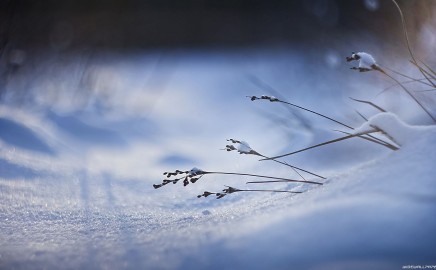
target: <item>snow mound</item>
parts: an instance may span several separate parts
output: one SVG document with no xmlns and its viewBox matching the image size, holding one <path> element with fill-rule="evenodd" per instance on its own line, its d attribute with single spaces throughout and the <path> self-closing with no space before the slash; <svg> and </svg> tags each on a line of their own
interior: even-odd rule
<svg viewBox="0 0 436 270">
<path fill-rule="evenodd" d="M 362 133 L 367 132 L 374 130 L 379 130 L 382 132 L 396 143 L 401 146 L 411 143 L 416 140 L 422 137 L 422 135 L 426 133 L 426 130 L 433 129 L 425 126 L 418 126 L 413 127 L 407 124 L 400 119 L 395 114 L 388 112 L 383 112 L 376 115 L 372 117 L 360 127 L 354 130 L 354 134 Z"/>
<path fill-rule="evenodd" d="M 226 232 L 226 236 L 219 240 L 202 246 L 198 258 L 183 262 L 183 268 L 197 267 L 206 269 L 229 269 L 229 265 L 235 265 L 243 269 L 400 269 L 405 265 L 419 265 L 434 264 L 434 251 L 436 247 L 436 185 L 434 160 L 436 159 L 436 126 L 409 126 L 392 113 L 382 113 L 373 117 L 355 132 L 363 131 L 378 127 L 402 144 L 401 149 L 380 157 L 348 172 L 329 179 L 327 184 L 295 197 L 270 204 L 266 208 L 270 211 L 264 211 L 231 226 L 220 224 L 221 230 Z"/>
</svg>

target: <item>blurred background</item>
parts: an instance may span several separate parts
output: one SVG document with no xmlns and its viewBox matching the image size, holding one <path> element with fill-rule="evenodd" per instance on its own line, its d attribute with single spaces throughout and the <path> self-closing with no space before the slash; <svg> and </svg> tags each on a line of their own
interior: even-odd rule
<svg viewBox="0 0 436 270">
<path fill-rule="evenodd" d="M 108 1 L 74 1 L 2 0 L 1 5 L 1 36 L 2 52 L 6 47 L 27 50 L 34 49 L 60 51 L 82 50 L 87 48 L 121 50 L 166 48 L 170 49 L 207 47 L 214 48 L 225 47 L 229 48 L 250 46 L 285 45 L 307 43 L 315 45 L 327 39 L 356 33 L 357 29 L 360 34 L 370 32 L 380 38 L 396 38 L 401 32 L 401 28 L 397 27 L 399 16 L 394 12 L 395 8 L 389 1 L 369 0 L 328 0 L 286 1 L 282 0 L 268 1 L 257 0 L 215 1 L 196 0 L 178 1 L 167 0 L 159 1 L 150 0 L 142 1 L 131 0 L 125 1 L 112 0 Z M 423 22 L 432 16 L 431 1 L 399 1 L 405 13 L 410 29 L 417 30 Z"/>
<path fill-rule="evenodd" d="M 346 51 L 365 49 L 354 45 L 368 43 L 382 51 L 384 55 L 397 54 L 397 47 L 400 53 L 404 51 L 402 31 L 398 14 L 390 1 L 368 0 L 353 0 L 265 1 L 259 0 L 215 1 L 193 0 L 187 1 L 155 0 L 139 1 L 134 0 L 122 1 L 71 1 L 1 0 L 0 5 L 0 37 L 1 97 L 4 98 L 9 87 L 10 81 L 25 69 L 37 73 L 40 68 L 34 68 L 48 62 L 81 62 L 84 71 L 91 63 L 103 58 L 102 54 L 109 53 L 120 55 L 139 54 L 158 55 L 159 61 L 168 62 L 166 55 L 183 50 L 193 52 L 265 49 L 271 52 L 302 49 L 307 48 L 318 51 L 332 63 L 338 59 L 342 60 L 344 56 L 342 50 L 339 58 L 335 58 L 335 50 L 346 47 Z M 427 22 L 434 16 L 434 2 L 430 0 L 420 1 L 399 1 L 407 19 L 407 26 L 416 50 L 423 51 L 423 58 L 433 58 L 426 49 L 434 47 L 434 36 L 421 43 L 422 35 L 430 36 Z M 89 75 L 85 70 L 83 76 Z M 29 90 L 18 90 L 25 93 Z"/>
<path fill-rule="evenodd" d="M 195 166 L 205 170 L 238 171 L 297 178 L 284 168 L 258 162 L 256 158 L 221 151 L 229 138 L 245 140 L 257 151 L 272 156 L 338 137 L 335 124 L 294 109 L 267 102 L 251 102 L 246 96 L 269 94 L 325 114 L 355 127 L 365 122 L 355 111 L 369 117 L 377 113 L 372 107 L 352 102 L 349 97 L 370 100 L 413 124 L 429 124 L 429 120 L 415 104 L 386 78 L 375 72 L 360 73 L 349 70 L 357 63 L 346 63 L 344 58 L 353 52 L 364 51 L 372 54 L 379 64 L 419 78 L 420 74 L 409 62 L 399 15 L 393 3 L 387 0 L 219 0 L 105 0 L 0 0 L 0 220 L 0 268 L 59 268 L 60 264 L 83 269 L 104 268 L 131 269 L 144 268 L 165 269 L 184 268 L 180 261 L 188 261 L 197 248 L 211 237 L 219 240 L 226 232 L 226 228 L 206 235 L 198 232 L 212 225 L 246 220 L 257 209 L 274 209 L 284 202 L 268 194 L 235 194 L 224 200 L 199 200 L 195 197 L 205 190 L 220 191 L 225 183 L 241 188 L 241 179 L 214 178 L 183 189 L 176 184 L 154 191 L 152 184 L 160 183 L 164 171 L 187 170 Z M 352 167 L 386 153 L 386 149 L 362 140 L 344 143 L 285 159 L 292 164 L 328 177 L 339 175 Z M 398 0 L 405 16 L 412 47 L 417 56 L 431 66 L 436 65 L 436 0 Z M 428 92 L 424 84 L 408 84 L 434 113 L 434 92 Z M 278 218 L 272 210 L 271 219 Z"/>
</svg>

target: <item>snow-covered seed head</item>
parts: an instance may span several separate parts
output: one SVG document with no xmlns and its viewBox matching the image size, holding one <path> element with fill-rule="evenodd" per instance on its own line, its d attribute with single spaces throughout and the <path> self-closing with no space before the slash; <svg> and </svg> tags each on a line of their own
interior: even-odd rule
<svg viewBox="0 0 436 270">
<path fill-rule="evenodd" d="M 269 100 L 271 102 L 276 102 L 280 101 L 279 99 L 273 96 L 262 95 L 261 97 L 253 96 L 246 96 L 248 97 L 252 100 L 250 101 L 259 100 L 257 99 Z"/>
<path fill-rule="evenodd" d="M 350 69 L 358 70 L 361 72 L 373 70 L 375 70 L 379 68 L 373 56 L 370 54 L 364 52 L 360 52 L 356 53 L 353 52 L 350 57 L 346 57 L 347 62 L 354 61 L 359 61 L 359 66 L 357 67 L 353 67 Z"/>
<path fill-rule="evenodd" d="M 195 167 L 193 168 L 189 171 L 189 172 L 188 176 L 191 177 L 203 174 L 204 172 L 204 171 Z"/>
<path fill-rule="evenodd" d="M 227 141 L 233 143 L 229 145 L 226 145 L 226 148 L 222 150 L 230 151 L 234 151 L 235 149 L 238 153 L 243 154 L 247 154 L 260 155 L 260 154 L 251 148 L 247 142 L 233 139 L 228 139 Z M 234 144 L 236 145 L 231 145 Z"/>
</svg>

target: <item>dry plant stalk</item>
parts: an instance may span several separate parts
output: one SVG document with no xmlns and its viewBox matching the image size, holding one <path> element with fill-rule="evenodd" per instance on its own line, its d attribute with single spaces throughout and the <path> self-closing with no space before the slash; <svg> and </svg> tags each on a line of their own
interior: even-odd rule
<svg viewBox="0 0 436 270">
<path fill-rule="evenodd" d="M 166 179 L 163 179 L 161 184 L 154 184 L 153 188 L 158 189 L 170 183 L 177 184 L 180 180 L 184 186 L 195 183 L 203 177 L 209 174 L 260 178 L 265 180 L 248 181 L 246 184 L 294 183 L 301 184 L 307 184 L 315 186 L 323 185 L 322 182 L 306 180 L 301 173 L 303 172 L 310 175 L 324 180 L 327 178 L 320 175 L 304 169 L 300 168 L 278 159 L 323 146 L 343 141 L 357 137 L 386 147 L 392 150 L 398 150 L 401 145 L 397 143 L 389 136 L 380 129 L 370 125 L 371 129 L 363 132 L 351 132 L 336 130 L 346 135 L 341 137 L 291 152 L 271 157 L 264 155 L 253 149 L 244 141 L 233 139 L 227 139 L 230 143 L 221 150 L 232 151 L 236 151 L 241 154 L 258 156 L 263 158 L 259 161 L 270 160 L 290 168 L 301 177 L 302 180 L 258 174 L 218 171 L 206 171 L 196 168 L 186 171 L 177 170 L 173 172 L 165 172 Z M 430 118 L 436 123 L 436 119 L 431 113 L 413 94 L 409 89 L 404 86 L 408 83 L 419 83 L 433 88 L 424 91 L 432 91 L 436 90 L 436 73 L 432 68 L 422 61 L 416 58 L 411 48 L 405 22 L 404 16 L 400 7 L 396 1 L 392 0 L 400 15 L 406 46 L 412 59 L 410 61 L 419 71 L 424 78 L 415 78 L 388 68 L 381 68 L 370 54 L 364 52 L 352 53 L 351 56 L 346 57 L 347 62 L 355 61 L 359 61 L 359 66 L 350 68 L 360 72 L 377 71 L 395 82 L 395 85 L 385 88 L 380 94 L 394 86 L 398 86 L 409 95 Z M 207 197 L 214 195 L 218 200 L 230 194 L 241 192 L 263 192 L 299 194 L 303 191 L 265 189 L 242 189 L 229 186 L 224 186 L 227 187 L 220 192 L 203 191 L 205 192 L 197 196 L 198 198 Z M 263 95 L 259 97 L 255 96 L 248 96 L 252 101 L 259 100 L 265 100 L 279 103 L 305 111 L 318 116 L 345 127 L 350 130 L 356 130 L 353 127 L 326 115 L 304 107 L 280 99 L 273 96 Z M 386 112 L 386 110 L 370 101 L 352 98 L 350 97 L 353 101 L 369 105 L 381 112 Z M 380 133 L 386 136 L 392 143 L 373 136 L 372 133 Z M 401 82 L 392 75 L 386 72 L 385 70 L 410 80 Z M 279 93 L 269 86 L 261 85 L 261 87 L 268 92 Z M 366 117 L 356 110 L 357 113 L 363 120 L 368 121 Z"/>
</svg>

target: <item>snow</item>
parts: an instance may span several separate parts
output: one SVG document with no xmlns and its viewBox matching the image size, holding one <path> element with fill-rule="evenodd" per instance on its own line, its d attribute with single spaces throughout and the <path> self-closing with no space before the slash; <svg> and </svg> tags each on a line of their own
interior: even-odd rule
<svg viewBox="0 0 436 270">
<path fill-rule="evenodd" d="M 373 69 L 374 65 L 377 66 L 376 62 L 372 55 L 365 52 L 360 52 L 356 53 L 353 53 L 349 59 L 348 61 L 355 60 L 359 61 L 359 68 L 369 69 Z"/>
<path fill-rule="evenodd" d="M 195 176 L 203 172 L 203 170 L 199 169 L 195 167 L 190 170 L 188 175 L 191 176 Z"/>
<path fill-rule="evenodd" d="M 242 154 L 248 154 L 252 151 L 254 150 L 249 146 L 249 144 L 248 143 L 244 141 L 240 141 L 239 145 L 238 143 L 237 151 Z"/>
<path fill-rule="evenodd" d="M 261 56 L 261 52 L 239 59 L 231 54 L 227 63 L 224 56 L 173 55 L 180 69 L 173 73 L 166 86 L 141 80 L 154 57 L 148 56 L 108 60 L 104 68 L 96 64 L 89 87 L 94 75 L 99 89 L 83 108 L 71 100 L 71 73 L 67 67 L 58 73 L 29 78 L 33 85 L 26 95 L 30 100 L 14 103 L 12 96 L 19 91 L 8 93 L 0 108 L 0 269 L 165 269 L 401 269 L 403 265 L 434 265 L 436 245 L 436 167 L 436 126 L 417 126 L 412 120 L 422 114 L 419 110 L 407 120 L 398 100 L 390 99 L 382 105 L 396 113 L 376 114 L 364 124 L 342 100 L 343 92 L 334 90 L 345 86 L 348 97 L 355 87 L 375 95 L 381 87 L 369 78 L 359 85 L 354 75 L 337 69 L 310 73 L 310 78 L 303 76 L 313 66 L 313 59 L 321 59 L 317 47 L 313 56 L 304 59 L 301 52 Z M 338 137 L 332 124 L 309 115 L 290 114 L 277 103 L 248 101 L 246 95 L 263 94 L 245 80 L 243 75 L 252 72 L 281 89 L 298 89 L 283 93 L 284 99 L 298 104 L 307 103 L 312 108 L 359 127 L 356 132 L 377 126 L 402 145 L 399 150 L 393 151 L 367 141 L 355 139 L 312 150 L 285 161 L 329 177 L 323 186 L 312 186 L 302 194 L 282 194 L 235 192 L 217 201 L 213 196 L 197 199 L 204 191 L 221 191 L 225 185 L 250 189 L 273 186 L 245 185 L 247 179 L 220 175 L 208 175 L 196 183 L 187 186 L 170 184 L 156 190 L 152 185 L 164 179 L 163 172 L 178 169 L 197 174 L 201 167 L 211 171 L 235 171 L 289 177 L 289 169 L 267 161 L 259 162 L 255 156 L 228 155 L 227 151 L 219 151 L 223 138 L 234 136 L 247 138 L 260 152 L 271 156 Z M 41 91 L 61 80 L 66 92 L 60 91 L 54 100 L 50 92 Z M 277 188 L 305 190 L 300 184 L 277 184 Z M 162 71 L 153 76 L 167 78 L 172 63 L 167 63 Z M 19 89 L 25 75 L 7 84 L 14 90 Z M 100 85 L 111 74 L 118 74 L 114 84 Z M 237 151 L 250 151 L 249 145 L 242 141 Z M 373 110 L 361 109 L 362 114 L 370 116 Z M 296 87 L 288 87 L 290 75 Z M 300 119 L 309 119 L 303 126 Z M 34 96 L 41 98 L 32 103 Z"/>
<path fill-rule="evenodd" d="M 397 144 L 401 146 L 407 144 L 416 139 L 420 137 L 419 134 L 424 133 L 429 127 L 418 127 L 412 128 L 400 119 L 399 120 L 398 116 L 390 112 L 384 112 L 375 115 L 371 117 L 368 121 L 358 128 L 354 130 L 354 134 L 366 132 L 374 130 L 380 130 L 387 136 Z"/>
<path fill-rule="evenodd" d="M 359 65 L 359 67 L 371 69 L 373 65 L 376 65 L 376 63 L 372 55 L 369 54 L 364 52 L 360 52 L 356 54 L 360 56 Z"/>
<path fill-rule="evenodd" d="M 258 213 L 241 222 L 230 230 L 223 245 L 218 242 L 218 247 L 213 248 L 214 242 L 206 245 L 200 249 L 205 251 L 196 256 L 201 259 L 186 262 L 190 267 L 202 262 L 202 268 L 219 269 L 229 269 L 233 266 L 254 269 L 285 269 L 289 267 L 300 269 L 400 269 L 403 265 L 434 264 L 436 217 L 432 214 L 436 209 L 436 182 L 434 177 L 436 170 L 433 164 L 436 153 L 428 147 L 436 144 L 436 127 L 415 127 L 398 124 L 392 131 L 409 134 L 403 148 L 330 179 L 328 184 L 292 199 L 280 201 L 281 206 L 276 209 L 276 202 L 269 206 L 274 213 Z M 370 122 L 392 127 L 391 123 L 383 123 L 394 119 L 391 114 L 374 117 Z M 221 256 L 213 256 L 215 252 Z"/>
</svg>

